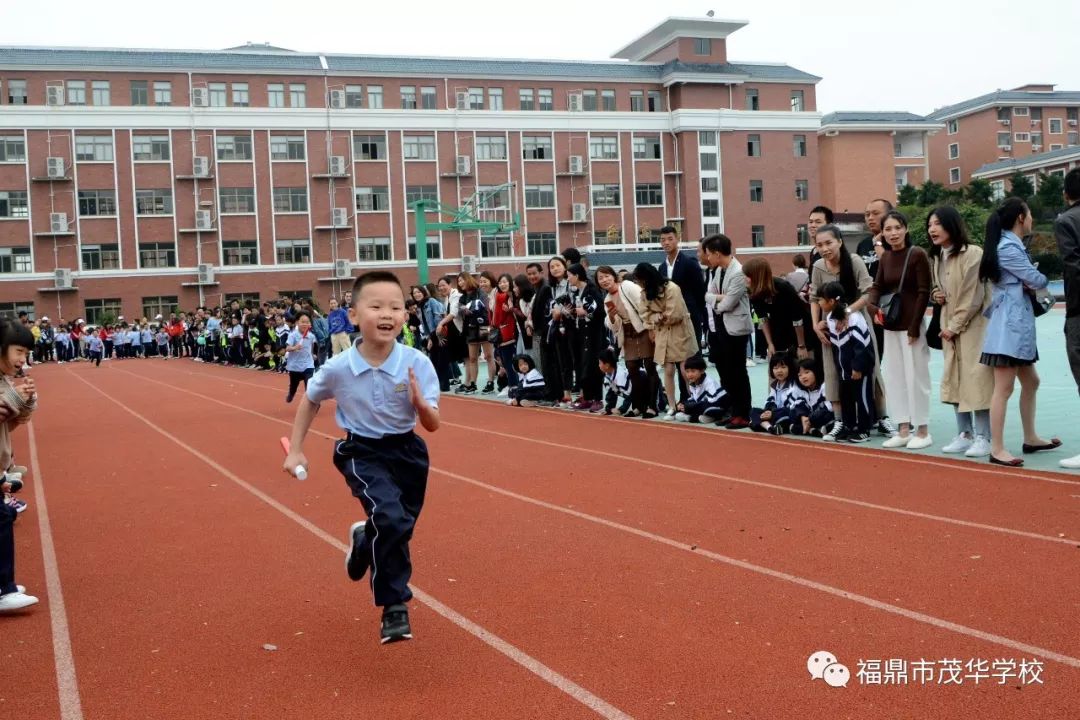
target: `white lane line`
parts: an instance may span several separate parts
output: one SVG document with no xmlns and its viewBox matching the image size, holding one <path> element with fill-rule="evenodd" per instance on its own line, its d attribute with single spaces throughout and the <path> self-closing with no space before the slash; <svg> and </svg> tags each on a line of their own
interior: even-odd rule
<svg viewBox="0 0 1080 720">
<path fill-rule="evenodd" d="M 593 711 L 600 716 L 612 720 L 633 720 L 631 716 L 541 662 L 497 635 L 459 614 L 430 595 L 411 585 L 415 597 L 445 619 Z M 126 406 L 75 373 L 71 372 L 73 376 L 153 430 L 196 457 L 233 482 L 325 542 L 343 553 L 347 552 L 348 546 L 292 510 L 236 475 L 205 454 L 180 442 L 171 434 L 144 416 Z M 262 416 L 279 422 L 283 422 L 269 416 Z M 182 390 L 178 390 L 187 394 L 198 395 Z"/>
<path fill-rule="evenodd" d="M 458 474 L 431 467 L 432 471 L 504 496 L 630 534 L 680 550 L 690 552 L 735 567 L 825 593 L 924 624 L 1045 658 L 1080 669 L 1080 659 L 1003 636 L 973 628 L 881 601 L 809 579 L 727 556 L 692 545 L 603 518 L 553 504 Z M 127 373 L 169 387 L 176 391 L 200 397 L 283 424 L 290 423 L 245 408 L 179 388 L 132 373 Z M 317 434 L 334 440 L 332 435 L 313 430 Z M 348 548 L 341 544 L 343 551 Z"/>
<path fill-rule="evenodd" d="M 28 428 L 30 457 L 35 493 L 36 512 L 38 517 L 42 552 L 48 598 L 61 720 L 83 720 L 83 715 L 69 629 L 55 549 L 46 502 L 43 478 L 39 461 L 34 423 L 30 422 Z"/>
</svg>

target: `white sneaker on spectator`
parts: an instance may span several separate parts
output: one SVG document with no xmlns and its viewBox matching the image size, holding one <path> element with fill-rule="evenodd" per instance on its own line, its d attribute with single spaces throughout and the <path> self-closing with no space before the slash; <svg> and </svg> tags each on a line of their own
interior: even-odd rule
<svg viewBox="0 0 1080 720">
<path fill-rule="evenodd" d="M 502 398 L 507 397 L 508 397 L 509 391 L 509 386 L 504 388 L 498 393 L 498 397 Z"/>
<path fill-rule="evenodd" d="M 536 402 L 531 400 L 520 400 L 520 407 L 536 407 Z"/>
<path fill-rule="evenodd" d="M 906 447 L 913 436 L 911 435 L 904 436 L 899 434 L 897 434 L 890 437 L 883 442 L 882 447 L 887 448 L 899 448 Z"/>
<path fill-rule="evenodd" d="M 674 408 L 667 410 L 667 412 L 663 415 L 663 419 L 668 420 L 673 420 L 678 413 Z"/>
<path fill-rule="evenodd" d="M 1062 459 L 1059 463 L 1060 466 L 1067 469 L 1080 469 L 1080 455 L 1077 455 L 1070 458 Z"/>
<path fill-rule="evenodd" d="M 39 602 L 38 598 L 27 594 L 21 591 L 18 591 L 0 596 L 0 613 L 18 610 L 31 606 Z"/>
<path fill-rule="evenodd" d="M 681 412 L 676 412 L 673 417 L 674 420 L 678 422 L 690 422 L 691 416 L 685 413 Z"/>
<path fill-rule="evenodd" d="M 916 435 L 911 436 L 906 445 L 906 449 L 919 450 L 927 448 L 933 444 L 932 438 L 929 434 L 921 437 Z"/>
<path fill-rule="evenodd" d="M 958 454 L 967 451 L 973 444 L 973 440 L 964 434 L 959 434 L 949 443 L 940 450 L 946 454 Z"/>
<path fill-rule="evenodd" d="M 749 368 L 756 367 L 756 364 L 754 360 L 750 358 L 746 358 L 746 367 Z"/>
<path fill-rule="evenodd" d="M 964 453 L 966 457 L 981 457 L 990 456 L 991 448 L 989 441 L 984 437 L 979 434 L 969 448 Z"/>
</svg>

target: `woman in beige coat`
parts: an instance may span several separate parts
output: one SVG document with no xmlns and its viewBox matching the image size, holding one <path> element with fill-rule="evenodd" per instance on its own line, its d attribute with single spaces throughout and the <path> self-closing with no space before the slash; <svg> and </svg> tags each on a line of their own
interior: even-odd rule
<svg viewBox="0 0 1080 720">
<path fill-rule="evenodd" d="M 990 424 L 989 411 L 994 382 L 992 368 L 979 362 L 988 319 L 982 314 L 988 299 L 988 286 L 979 280 L 979 268 L 983 254 L 982 248 L 969 244 L 967 231 L 959 213 L 949 205 L 935 209 L 928 217 L 926 223 L 927 234 L 932 244 L 929 251 L 933 277 L 932 300 L 942 306 L 940 322 L 944 364 L 941 385 L 941 401 L 954 406 L 959 434 L 941 450 L 945 453 L 963 453 L 969 457 L 983 457 L 990 454 Z"/>
<path fill-rule="evenodd" d="M 647 378 L 646 399 L 644 417 L 651 418 L 657 415 L 657 402 L 660 383 L 654 360 L 655 346 L 647 330 L 639 309 L 642 290 L 637 284 L 629 280 L 620 281 L 612 267 L 602 266 L 596 270 L 595 277 L 596 284 L 607 293 L 605 300 L 606 324 L 613 334 L 620 349 L 629 375 L 636 382 L 642 368 Z"/>
<path fill-rule="evenodd" d="M 634 269 L 634 280 L 643 291 L 638 306 L 644 325 L 655 345 L 653 357 L 656 363 L 663 365 L 665 375 L 664 388 L 668 403 L 668 415 L 673 417 L 677 403 L 675 375 L 678 364 L 696 354 L 699 349 L 692 322 L 679 286 L 662 277 L 654 266 L 647 263 L 640 263 Z"/>
</svg>

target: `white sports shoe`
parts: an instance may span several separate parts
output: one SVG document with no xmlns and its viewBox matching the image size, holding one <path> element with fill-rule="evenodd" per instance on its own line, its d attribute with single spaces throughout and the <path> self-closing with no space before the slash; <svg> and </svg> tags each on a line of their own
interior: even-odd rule
<svg viewBox="0 0 1080 720">
<path fill-rule="evenodd" d="M 1060 466 L 1067 469 L 1080 469 L 1080 455 L 1077 455 L 1070 458 L 1062 459 L 1059 463 Z"/>
<path fill-rule="evenodd" d="M 929 435 L 922 437 L 916 435 L 912 435 L 906 445 L 906 449 L 919 450 L 927 448 L 933 444 L 932 437 Z"/>
<path fill-rule="evenodd" d="M 949 443 L 941 449 L 942 452 L 948 454 L 956 454 L 966 452 L 973 444 L 973 440 L 963 434 L 959 434 Z"/>
<path fill-rule="evenodd" d="M 674 420 L 678 422 L 690 422 L 691 416 L 685 413 L 681 412 L 676 412 L 674 416 Z"/>
<path fill-rule="evenodd" d="M 16 592 L 7 594 L 0 596 L 0 613 L 19 610 L 33 605 L 39 602 L 38 598 L 24 593 L 21 590 Z"/>
<path fill-rule="evenodd" d="M 887 448 L 898 448 L 907 447 L 909 442 L 914 436 L 910 435 L 904 436 L 897 434 L 888 438 L 882 443 L 882 447 Z"/>
<path fill-rule="evenodd" d="M 991 450 L 989 441 L 982 436 L 977 436 L 969 449 L 964 453 L 966 457 L 985 457 L 989 455 Z"/>
</svg>

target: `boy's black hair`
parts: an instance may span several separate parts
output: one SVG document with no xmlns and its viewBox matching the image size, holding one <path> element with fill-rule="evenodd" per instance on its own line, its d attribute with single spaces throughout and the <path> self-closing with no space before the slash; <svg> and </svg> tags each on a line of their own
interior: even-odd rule
<svg viewBox="0 0 1080 720">
<path fill-rule="evenodd" d="M 617 359 L 614 352 L 611 348 L 606 348 L 599 353 L 598 357 L 598 361 L 614 367 L 617 363 Z"/>
<path fill-rule="evenodd" d="M 398 277 L 393 272 L 377 270 L 361 274 L 356 279 L 352 287 L 353 305 L 357 302 L 363 288 L 369 285 L 377 283 L 391 283 L 397 285 L 404 294 L 404 290 Z"/>
<path fill-rule="evenodd" d="M 687 359 L 683 363 L 684 370 L 693 370 L 706 371 L 706 364 L 704 358 L 698 354 Z"/>
<path fill-rule="evenodd" d="M 582 256 L 581 252 L 575 247 L 568 247 L 560 253 L 568 265 L 573 265 L 581 262 Z"/>
<path fill-rule="evenodd" d="M 535 361 L 530 355 L 524 354 L 518 354 L 513 358 L 513 362 L 515 369 L 520 361 L 524 361 L 527 366 L 529 371 L 534 370 L 536 366 Z"/>
<path fill-rule="evenodd" d="M 6 356 L 8 348 L 12 346 L 22 347 L 29 351 L 33 350 L 35 343 L 33 335 L 29 328 L 17 322 L 3 318 L 0 322 L 0 353 Z"/>
<path fill-rule="evenodd" d="M 797 361 L 797 370 L 808 369 L 815 372 L 815 378 L 818 374 L 816 365 L 815 360 L 811 358 L 804 358 Z"/>
</svg>

